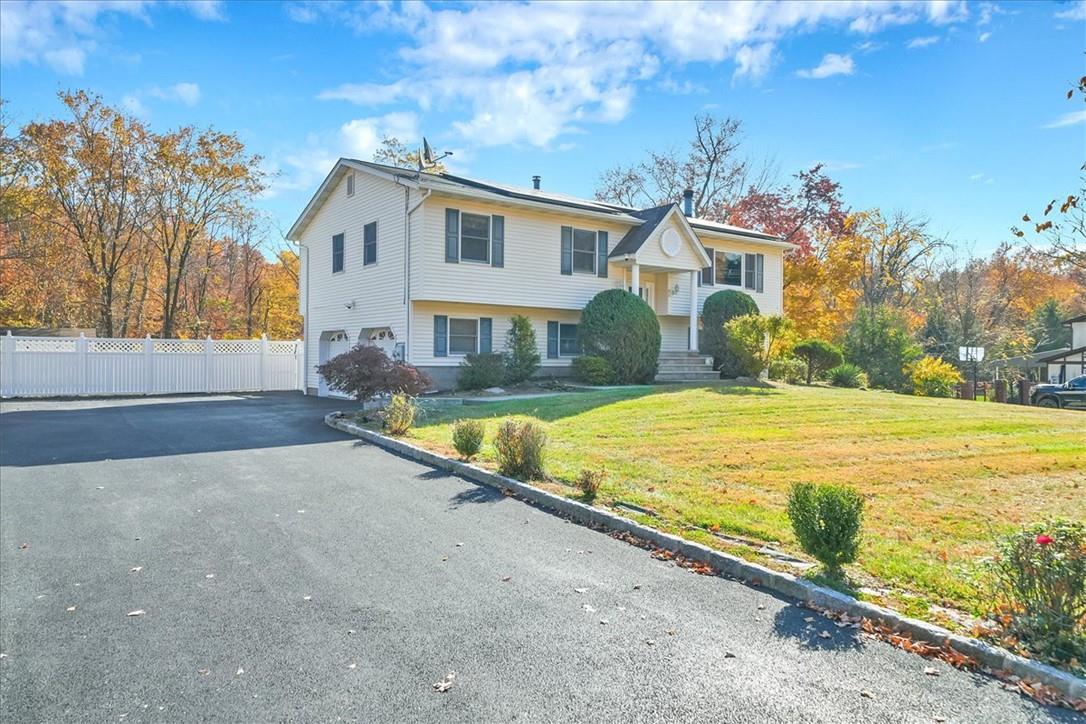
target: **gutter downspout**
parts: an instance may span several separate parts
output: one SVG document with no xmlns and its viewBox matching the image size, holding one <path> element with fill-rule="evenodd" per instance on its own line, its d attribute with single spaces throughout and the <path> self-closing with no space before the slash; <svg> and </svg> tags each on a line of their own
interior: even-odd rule
<svg viewBox="0 0 1086 724">
<path fill-rule="evenodd" d="M 410 363 L 411 325 L 412 310 L 411 305 L 411 294 L 410 285 L 411 279 L 410 264 L 411 260 L 410 249 L 410 226 L 411 216 L 433 192 L 429 189 L 425 189 L 421 197 L 414 206 L 410 206 L 410 186 L 402 184 L 398 178 L 396 183 L 404 188 L 404 227 L 405 231 L 404 244 L 404 290 L 403 301 L 405 308 L 405 324 L 404 361 Z"/>
</svg>

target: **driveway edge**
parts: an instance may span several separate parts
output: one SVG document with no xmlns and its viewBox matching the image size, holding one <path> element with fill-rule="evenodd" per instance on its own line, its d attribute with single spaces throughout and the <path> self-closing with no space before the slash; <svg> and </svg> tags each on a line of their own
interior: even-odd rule
<svg viewBox="0 0 1086 724">
<path fill-rule="evenodd" d="M 855 617 L 868 618 L 912 638 L 940 647 L 946 645 L 991 669 L 1004 670 L 1016 676 L 1053 687 L 1072 700 L 1086 698 L 1086 679 L 1082 679 L 1043 663 L 1029 659 L 971 637 L 961 636 L 939 626 L 905 616 L 891 610 L 818 585 L 804 579 L 766 567 L 650 527 L 614 513 L 545 491 L 525 483 L 358 426 L 337 411 L 324 416 L 325 424 L 397 454 L 455 474 L 475 482 L 512 493 L 541 507 L 555 511 L 582 524 L 630 534 L 692 560 L 705 563 L 718 571 L 745 583 L 751 581 L 761 587 L 814 606 Z"/>
</svg>

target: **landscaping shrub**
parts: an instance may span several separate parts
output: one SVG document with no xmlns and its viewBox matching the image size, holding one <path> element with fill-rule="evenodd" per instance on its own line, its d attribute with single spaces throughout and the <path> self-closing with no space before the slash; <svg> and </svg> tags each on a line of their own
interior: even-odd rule
<svg viewBox="0 0 1086 724">
<path fill-rule="evenodd" d="M 806 382 L 809 386 L 814 379 L 818 378 L 827 371 L 842 363 L 843 357 L 840 349 L 834 345 L 823 340 L 811 338 L 800 342 L 792 350 L 793 354 L 805 363 L 805 376 Z"/>
<path fill-rule="evenodd" d="M 846 334 L 842 350 L 846 360 L 857 365 L 866 372 L 870 384 L 876 387 L 895 390 L 904 390 L 909 386 L 904 368 L 921 355 L 921 348 L 913 341 L 903 314 L 897 310 L 885 307 L 878 307 L 872 310 L 862 307 Z"/>
<path fill-rule="evenodd" d="M 577 487 L 581 490 L 583 499 L 588 502 L 594 501 L 597 495 L 604 478 L 604 474 L 602 471 L 585 468 L 582 469 L 576 482 Z"/>
<path fill-rule="evenodd" d="M 460 419 L 455 422 L 452 429 L 452 439 L 454 447 L 463 458 L 469 460 L 480 452 L 485 434 L 485 427 L 483 422 L 475 419 Z"/>
<path fill-rule="evenodd" d="M 1059 661 L 1086 661 L 1086 523 L 1080 521 L 1050 520 L 1027 527 L 1005 537 L 998 543 L 998 554 L 993 564 L 1002 603 L 1009 607 L 1010 623 L 1008 628 L 1033 651 Z"/>
<path fill-rule="evenodd" d="M 379 395 L 398 393 L 414 397 L 420 394 L 431 385 L 431 380 L 427 375 L 409 364 L 389 358 L 382 349 L 371 345 L 359 345 L 318 366 L 317 372 L 325 378 L 330 388 L 350 394 L 359 402 L 364 403 Z"/>
<path fill-rule="evenodd" d="M 724 326 L 726 342 L 736 369 L 739 374 L 757 378 L 777 358 L 789 348 L 793 327 L 790 321 L 780 316 L 765 317 L 754 314 L 737 317 L 727 322 Z"/>
<path fill-rule="evenodd" d="M 913 394 L 920 396 L 939 397 L 952 397 L 955 392 L 955 387 L 964 380 L 955 366 L 941 359 L 925 356 L 907 366 L 906 370 L 912 387 Z"/>
<path fill-rule="evenodd" d="M 525 480 L 544 478 L 544 453 L 546 441 L 546 435 L 542 428 L 531 422 L 518 423 L 508 418 L 499 427 L 494 442 L 499 470 L 504 475 Z"/>
<path fill-rule="evenodd" d="M 850 388 L 857 388 L 864 387 L 868 384 L 866 375 L 861 368 L 851 363 L 845 362 L 827 371 L 827 378 L 831 385 L 839 387 Z"/>
<path fill-rule="evenodd" d="M 584 354 L 604 358 L 612 366 L 614 381 L 620 384 L 649 383 L 655 378 L 661 341 L 659 323 L 656 315 L 646 302 L 637 295 L 621 289 L 610 289 L 597 294 L 584 308 L 578 329 L 578 337 L 581 342 Z"/>
<path fill-rule="evenodd" d="M 769 366 L 768 375 L 771 380 L 776 380 L 783 381 L 790 384 L 799 384 L 805 380 L 807 367 L 803 360 L 796 357 L 785 357 L 774 360 Z"/>
<path fill-rule="evenodd" d="M 584 355 L 573 359 L 572 365 L 572 374 L 575 379 L 588 385 L 605 385 L 610 383 L 614 376 L 614 372 L 609 362 L 600 356 Z"/>
<path fill-rule="evenodd" d="M 406 434 L 413 425 L 419 409 L 414 398 L 405 394 L 397 393 L 392 395 L 391 399 L 382 412 L 381 416 L 383 420 L 385 431 L 394 436 L 401 436 Z"/>
<path fill-rule="evenodd" d="M 541 360 L 538 350 L 536 334 L 529 318 L 523 315 L 516 315 L 510 318 L 511 326 L 507 333 L 504 360 L 506 375 L 506 381 L 512 385 L 529 379 L 539 369 Z"/>
<path fill-rule="evenodd" d="M 841 486 L 802 483 L 792 486 L 788 503 L 788 514 L 796 537 L 803 549 L 819 561 L 830 575 L 839 575 L 841 566 L 856 559 L 859 545 L 864 503 L 863 498 L 853 489 Z"/>
<path fill-rule="evenodd" d="M 714 369 L 720 369 L 722 377 L 735 377 L 744 373 L 739 370 L 727 344 L 724 326 L 731 319 L 742 316 L 759 314 L 759 310 L 753 298 L 742 292 L 731 290 L 726 290 L 711 294 L 704 303 L 702 314 L 702 329 L 699 335 L 699 350 L 705 354 L 714 356 Z"/>
<path fill-rule="evenodd" d="M 457 381 L 458 388 L 466 390 L 484 389 L 501 385 L 504 381 L 506 373 L 505 362 L 501 354 L 494 353 L 466 354 L 460 365 Z"/>
</svg>

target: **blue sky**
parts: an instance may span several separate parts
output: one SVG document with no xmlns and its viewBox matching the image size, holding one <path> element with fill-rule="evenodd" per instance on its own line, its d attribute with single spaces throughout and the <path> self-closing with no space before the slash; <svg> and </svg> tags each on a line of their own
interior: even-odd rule
<svg viewBox="0 0 1086 724">
<path fill-rule="evenodd" d="M 746 152 L 756 160 L 773 159 L 782 177 L 823 161 L 853 207 L 879 206 L 930 217 L 932 228 L 965 249 L 985 252 L 1004 239 L 1021 214 L 1074 187 L 1086 149 L 1086 112 L 1080 99 L 1065 100 L 1070 83 L 1086 72 L 1086 2 L 1027 2 L 599 4 L 403 4 L 155 2 L 4 2 L 0 4 L 0 93 L 15 124 L 58 115 L 57 90 L 86 88 L 140 116 L 158 130 L 191 123 L 236 131 L 277 175 L 260 203 L 285 231 L 338 156 L 369 157 L 384 133 L 415 142 L 424 133 L 436 148 L 455 151 L 450 166 L 455 172 L 528 186 L 534 173 L 552 190 L 591 197 L 602 169 L 639 160 L 646 148 L 681 147 L 690 136 L 693 114 L 707 111 L 743 120 Z"/>
</svg>

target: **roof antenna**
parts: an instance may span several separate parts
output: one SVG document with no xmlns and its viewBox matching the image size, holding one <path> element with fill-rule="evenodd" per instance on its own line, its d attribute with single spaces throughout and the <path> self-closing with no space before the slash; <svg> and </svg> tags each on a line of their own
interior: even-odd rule
<svg viewBox="0 0 1086 724">
<path fill-rule="evenodd" d="M 423 137 L 418 159 L 417 169 L 420 173 L 426 169 L 434 166 L 443 159 L 454 154 L 450 151 L 443 152 L 441 155 L 435 157 L 434 152 L 432 148 L 425 137 Z"/>
</svg>

